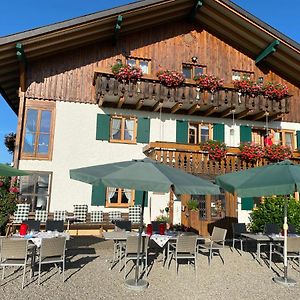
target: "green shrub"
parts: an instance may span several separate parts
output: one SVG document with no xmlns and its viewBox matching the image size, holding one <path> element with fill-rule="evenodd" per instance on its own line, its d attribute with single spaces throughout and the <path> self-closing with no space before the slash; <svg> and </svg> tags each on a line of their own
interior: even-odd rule
<svg viewBox="0 0 300 300">
<path fill-rule="evenodd" d="M 188 199 L 187 206 L 190 211 L 195 211 L 199 210 L 199 201 L 196 199 L 190 199 L 189 201 Z"/>
<path fill-rule="evenodd" d="M 160 215 L 156 217 L 156 221 L 164 222 L 169 223 L 170 223 L 170 218 L 168 216 L 162 215 Z"/>
<path fill-rule="evenodd" d="M 259 204 L 257 208 L 253 210 L 253 211 L 250 215 L 250 230 L 254 232 L 262 232 L 266 223 L 273 223 L 278 224 L 282 229 L 284 214 L 284 204 L 285 198 L 281 196 L 275 197 L 268 197 L 264 199 L 263 203 Z M 300 232 L 300 202 L 296 201 L 294 197 L 290 197 L 287 201 L 287 208 L 288 224 L 291 224 L 295 226 L 297 232 Z"/>
</svg>

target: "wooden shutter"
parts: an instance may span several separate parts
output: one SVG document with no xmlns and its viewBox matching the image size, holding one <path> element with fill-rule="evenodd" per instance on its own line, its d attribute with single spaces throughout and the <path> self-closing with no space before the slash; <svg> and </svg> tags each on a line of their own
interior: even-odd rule
<svg viewBox="0 0 300 300">
<path fill-rule="evenodd" d="M 244 198 L 241 198 L 241 209 L 244 210 L 252 210 L 254 206 L 254 201 L 253 197 L 248 197 Z"/>
<path fill-rule="evenodd" d="M 106 187 L 102 184 L 98 184 L 100 185 L 94 185 L 92 186 L 92 190 L 91 205 L 96 206 L 105 206 L 106 200 Z"/>
<path fill-rule="evenodd" d="M 176 123 L 176 141 L 177 143 L 186 144 L 188 143 L 188 122 L 186 121 L 181 120 L 177 120 Z"/>
<path fill-rule="evenodd" d="M 251 142 L 252 140 L 252 134 L 251 127 L 242 125 L 241 127 L 240 125 L 240 143 L 242 143 Z"/>
<path fill-rule="evenodd" d="M 140 143 L 149 143 L 150 133 L 150 119 L 148 118 L 138 118 L 137 131 L 137 142 Z"/>
<path fill-rule="evenodd" d="M 220 124 L 216 123 L 213 126 L 213 140 L 217 141 L 224 142 L 225 138 L 224 128 L 224 124 Z"/>
<path fill-rule="evenodd" d="M 142 205 L 143 195 L 143 191 L 140 191 L 136 190 L 135 193 L 135 203 L 133 204 L 138 205 Z M 145 207 L 149 206 L 148 205 L 148 192 L 146 192 L 145 199 Z"/>
<path fill-rule="evenodd" d="M 296 131 L 297 146 L 295 147 L 298 149 L 300 149 L 300 131 Z"/>
<path fill-rule="evenodd" d="M 97 140 L 110 140 L 110 115 L 102 114 L 98 114 L 97 117 L 96 137 Z"/>
</svg>

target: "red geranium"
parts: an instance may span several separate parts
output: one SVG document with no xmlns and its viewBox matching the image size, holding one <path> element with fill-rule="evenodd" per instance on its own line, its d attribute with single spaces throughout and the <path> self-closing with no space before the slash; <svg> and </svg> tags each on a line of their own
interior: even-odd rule
<svg viewBox="0 0 300 300">
<path fill-rule="evenodd" d="M 240 92 L 244 94 L 247 94 L 253 97 L 255 97 L 260 94 L 262 88 L 261 85 L 255 82 L 248 79 L 245 79 L 241 80 L 234 80 L 233 83 L 234 87 Z"/>
<path fill-rule="evenodd" d="M 136 81 L 142 77 L 143 75 L 142 71 L 139 67 L 127 65 L 124 65 L 120 63 L 118 63 L 112 66 L 112 71 L 115 76 L 118 80 L 122 82 L 124 81 L 128 82 L 129 81 Z"/>
<path fill-rule="evenodd" d="M 262 88 L 263 95 L 271 99 L 278 100 L 280 100 L 288 96 L 288 87 L 284 84 L 268 82 Z"/>
<path fill-rule="evenodd" d="M 265 147 L 265 156 L 269 161 L 274 162 L 281 161 L 286 159 L 290 159 L 292 156 L 292 151 L 290 147 L 289 146 L 277 145 L 271 145 Z"/>
<path fill-rule="evenodd" d="M 183 83 L 185 79 L 183 74 L 176 71 L 168 70 L 159 70 L 156 75 L 161 83 L 162 84 L 168 87 L 177 87 L 183 84 Z"/>
<path fill-rule="evenodd" d="M 207 90 L 213 93 L 217 90 L 223 86 L 224 80 L 217 77 L 213 75 L 201 74 L 203 75 L 197 75 L 193 78 L 196 82 L 199 87 L 205 90 Z"/>
<path fill-rule="evenodd" d="M 246 143 L 241 145 L 240 144 L 239 150 L 240 148 L 240 153 L 241 159 L 247 162 L 255 162 L 263 157 L 264 157 L 265 152 L 262 146 L 250 143 Z"/>
<path fill-rule="evenodd" d="M 209 155 L 209 159 L 219 161 L 225 158 L 227 151 L 227 147 L 225 143 L 217 141 L 211 140 L 209 140 L 200 145 L 202 151 L 207 151 Z"/>
</svg>

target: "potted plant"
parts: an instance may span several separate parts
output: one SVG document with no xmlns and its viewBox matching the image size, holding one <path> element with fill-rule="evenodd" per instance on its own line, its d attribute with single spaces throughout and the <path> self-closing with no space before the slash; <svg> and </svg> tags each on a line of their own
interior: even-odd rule
<svg viewBox="0 0 300 300">
<path fill-rule="evenodd" d="M 121 62 L 118 62 L 111 67 L 112 72 L 116 78 L 117 79 L 122 82 L 127 82 L 131 81 L 135 82 L 143 76 L 142 70 L 138 67 L 120 63 Z"/>
<path fill-rule="evenodd" d="M 197 75 L 193 78 L 194 80 L 200 88 L 201 89 L 209 91 L 212 93 L 216 92 L 219 89 L 223 86 L 224 80 L 217 77 L 213 75 L 201 74 L 202 75 Z"/>
<path fill-rule="evenodd" d="M 262 92 L 264 96 L 270 99 L 276 100 L 280 100 L 288 96 L 288 89 L 287 85 L 278 83 L 269 82 L 262 86 Z"/>
<path fill-rule="evenodd" d="M 262 158 L 263 156 L 264 158 L 265 151 L 264 153 L 264 148 L 260 145 L 255 144 L 251 143 L 243 143 L 245 144 L 241 144 L 239 148 L 240 150 L 240 155 L 241 159 L 247 162 L 253 163 Z"/>
<path fill-rule="evenodd" d="M 175 88 L 181 86 L 184 82 L 185 79 L 183 74 L 176 71 L 165 69 L 167 70 L 159 70 L 156 74 L 161 84 L 171 88 Z"/>
<path fill-rule="evenodd" d="M 227 151 L 227 147 L 225 143 L 218 141 L 212 140 L 208 140 L 200 145 L 202 151 L 206 151 L 208 154 L 210 159 L 215 161 L 219 161 L 225 158 Z"/>
<path fill-rule="evenodd" d="M 192 199 L 188 200 L 187 205 L 187 209 L 188 207 L 189 211 L 198 211 L 199 209 L 199 203 L 197 199 Z"/>
<path fill-rule="evenodd" d="M 234 80 L 233 82 L 234 88 L 238 90 L 238 92 L 254 97 L 258 96 L 261 92 L 262 88 L 261 85 L 255 82 L 248 79 L 243 79 L 241 80 Z"/>
<path fill-rule="evenodd" d="M 272 144 L 274 145 L 266 146 L 265 149 L 265 158 L 272 162 L 276 162 L 281 161 L 286 159 L 290 159 L 292 156 L 292 151 L 290 147 L 288 146 L 280 145 Z"/>
</svg>

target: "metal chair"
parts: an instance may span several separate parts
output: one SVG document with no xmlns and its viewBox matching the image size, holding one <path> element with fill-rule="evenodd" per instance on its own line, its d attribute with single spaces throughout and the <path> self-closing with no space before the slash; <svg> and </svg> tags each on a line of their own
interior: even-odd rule
<svg viewBox="0 0 300 300">
<path fill-rule="evenodd" d="M 128 260 L 137 260 L 138 244 L 138 236 L 128 236 L 126 242 L 125 252 L 124 257 L 125 262 L 124 265 L 125 272 L 124 275 L 124 280 L 127 276 L 126 268 Z M 147 236 L 142 238 L 142 245 L 140 253 L 140 261 L 143 262 L 144 267 L 143 265 L 145 271 L 147 272 L 148 264 L 148 247 L 149 237 Z"/>
<path fill-rule="evenodd" d="M 40 231 L 40 221 L 38 220 L 25 220 L 21 223 L 27 224 L 28 226 L 29 231 Z"/>
<path fill-rule="evenodd" d="M 64 232 L 64 221 L 62 220 L 48 220 L 46 221 L 45 230 L 48 231 L 53 231 L 57 230 L 59 232 Z"/>
<path fill-rule="evenodd" d="M 199 244 L 201 245 L 198 246 L 197 253 L 200 247 L 207 249 L 209 252 L 209 265 L 210 265 L 213 255 L 215 254 L 219 255 L 224 265 L 224 261 L 221 255 L 220 250 L 224 249 L 225 242 L 225 238 L 227 233 L 227 229 L 220 228 L 218 227 L 214 227 L 213 230 L 212 234 L 208 243 L 206 243 L 203 245 Z"/>
<path fill-rule="evenodd" d="M 28 241 L 23 239 L 15 239 L 5 238 L 0 240 L 1 245 L 0 260 L 0 265 L 3 269 L 2 274 L 2 280 L 4 280 L 5 272 L 5 267 L 13 267 L 11 266 L 19 267 L 23 267 L 23 269 L 22 289 L 24 288 L 26 268 L 27 264 L 28 256 Z"/>
<path fill-rule="evenodd" d="M 246 223 L 232 223 L 232 230 L 233 234 L 232 243 L 232 247 L 235 248 L 235 243 L 236 241 L 240 243 L 240 250 L 243 251 L 243 241 L 246 239 L 241 236 L 242 233 L 247 233 Z"/>
<path fill-rule="evenodd" d="M 132 229 L 132 223 L 131 221 L 123 220 L 115 220 L 115 227 L 119 229 L 127 231 L 131 231 Z"/>
<path fill-rule="evenodd" d="M 42 239 L 39 255 L 39 259 L 38 264 L 39 265 L 38 272 L 38 284 L 40 284 L 40 282 L 41 266 L 45 264 L 54 264 L 61 263 L 62 265 L 62 269 L 63 283 L 64 281 L 65 259 L 66 238 L 64 237 L 58 237 L 56 238 L 46 239 Z"/>
<path fill-rule="evenodd" d="M 184 235 L 178 237 L 177 240 L 175 248 L 173 249 L 169 264 L 170 265 L 171 260 L 174 259 L 176 264 L 175 266 L 176 268 L 176 272 L 178 275 L 178 268 L 179 266 L 178 261 L 181 260 L 187 260 L 189 265 L 190 261 L 194 261 L 194 269 L 196 273 L 196 257 L 197 239 L 197 235 Z"/>
</svg>

